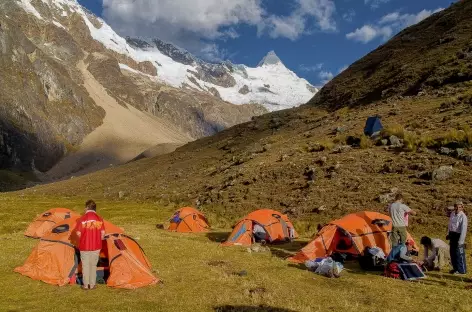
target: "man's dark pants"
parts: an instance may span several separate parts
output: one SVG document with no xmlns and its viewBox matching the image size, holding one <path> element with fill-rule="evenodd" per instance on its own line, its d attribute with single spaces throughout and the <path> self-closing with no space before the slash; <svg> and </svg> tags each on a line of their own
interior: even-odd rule
<svg viewBox="0 0 472 312">
<path fill-rule="evenodd" d="M 451 263 L 454 271 L 463 274 L 467 272 L 466 264 L 465 247 L 463 244 L 459 244 L 460 233 L 453 232 L 449 232 L 450 247 L 450 251 Z"/>
</svg>

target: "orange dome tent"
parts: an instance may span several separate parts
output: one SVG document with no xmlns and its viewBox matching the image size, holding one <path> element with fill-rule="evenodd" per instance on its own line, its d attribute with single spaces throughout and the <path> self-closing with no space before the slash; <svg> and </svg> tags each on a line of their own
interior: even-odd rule
<svg viewBox="0 0 472 312">
<path fill-rule="evenodd" d="M 36 280 L 40 280 L 49 284 L 61 286 L 68 284 L 73 284 L 80 279 L 81 273 L 80 256 L 76 247 L 78 242 L 74 230 L 79 216 L 74 216 L 57 225 L 48 233 L 43 236 L 26 261 L 23 266 L 17 267 L 14 271 Z M 97 278 L 103 279 L 109 287 L 133 289 L 155 284 L 159 281 L 152 273 L 150 263 L 138 243 L 130 237 L 124 234 L 123 230 L 105 220 L 105 230 L 106 234 L 101 251 L 97 272 Z"/>
<path fill-rule="evenodd" d="M 386 255 L 391 251 L 388 235 L 391 232 L 392 226 L 390 217 L 381 213 L 364 211 L 348 215 L 338 220 L 333 221 L 322 228 L 313 241 L 312 241 L 294 256 L 288 259 L 291 261 L 301 263 L 306 261 L 328 256 L 335 252 L 345 253 L 357 256 L 362 255 L 366 247 L 378 247 L 382 249 Z M 408 239 L 415 243 L 410 234 L 408 234 Z M 416 244 L 412 248 L 417 249 Z"/>
<path fill-rule="evenodd" d="M 290 240 L 299 236 L 294 229 L 293 225 L 286 215 L 274 210 L 268 209 L 261 209 L 251 213 L 239 221 L 235 226 L 231 234 L 226 242 L 222 243 L 223 246 L 238 245 L 249 246 L 255 242 L 258 238 L 254 235 L 255 227 L 257 226 L 265 232 L 265 239 L 268 243 L 272 243 L 289 240 Z"/>
<path fill-rule="evenodd" d="M 185 207 L 176 211 L 170 221 L 169 231 L 173 231 L 187 233 L 194 232 L 192 233 L 204 232 L 208 232 L 210 227 L 206 218 L 202 213 L 194 208 L 189 207 Z"/>
<path fill-rule="evenodd" d="M 24 234 L 26 236 L 34 238 L 40 238 L 47 233 L 56 225 L 63 222 L 68 219 L 72 217 L 77 217 L 80 215 L 75 212 L 65 208 L 53 208 L 43 213 L 36 218 L 28 227 Z"/>
</svg>

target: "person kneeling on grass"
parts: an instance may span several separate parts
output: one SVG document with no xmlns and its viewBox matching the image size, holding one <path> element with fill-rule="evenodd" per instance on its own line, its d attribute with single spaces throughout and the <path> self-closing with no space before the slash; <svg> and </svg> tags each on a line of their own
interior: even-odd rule
<svg viewBox="0 0 472 312">
<path fill-rule="evenodd" d="M 105 232 L 103 219 L 96 213 L 96 203 L 92 200 L 88 200 L 85 205 L 85 214 L 77 220 L 76 233 L 79 238 L 79 248 L 82 266 L 83 284 L 82 289 L 96 289 L 96 274 L 100 251 L 102 248 L 102 240 L 104 240 Z"/>
<path fill-rule="evenodd" d="M 448 245 L 443 241 L 437 238 L 433 239 L 427 236 L 423 236 L 420 242 L 424 249 L 424 255 L 423 266 L 428 270 L 439 270 L 446 266 L 450 263 L 450 250 Z"/>
</svg>

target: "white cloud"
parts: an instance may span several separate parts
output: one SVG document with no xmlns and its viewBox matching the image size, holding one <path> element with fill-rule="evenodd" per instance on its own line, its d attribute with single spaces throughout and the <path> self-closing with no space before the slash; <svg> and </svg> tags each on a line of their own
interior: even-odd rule
<svg viewBox="0 0 472 312">
<path fill-rule="evenodd" d="M 378 23 L 382 25 L 387 24 L 394 27 L 406 28 L 407 27 L 418 23 L 427 18 L 433 14 L 443 10 L 443 8 L 439 8 L 433 11 L 431 10 L 423 10 L 416 14 L 401 14 L 398 12 L 394 12 L 386 15 L 381 18 Z"/>
<path fill-rule="evenodd" d="M 301 71 L 309 72 L 313 72 L 320 71 L 323 67 L 324 64 L 322 63 L 318 63 L 320 64 L 310 65 L 301 64 L 299 67 Z"/>
<path fill-rule="evenodd" d="M 379 8 L 382 4 L 385 4 L 391 1 L 389 0 L 364 0 L 364 2 L 366 5 L 370 5 L 371 9 L 373 9 L 374 10 Z"/>
<path fill-rule="evenodd" d="M 379 37 L 381 37 L 385 40 L 391 37 L 393 30 L 389 27 L 379 27 L 371 25 L 365 25 L 362 27 L 357 29 L 353 32 L 347 34 L 346 37 L 351 40 L 358 41 L 363 43 L 367 43 Z"/>
<path fill-rule="evenodd" d="M 397 22 L 399 20 L 400 14 L 399 12 L 395 12 L 388 14 L 384 16 L 379 20 L 378 24 L 388 24 Z"/>
<path fill-rule="evenodd" d="M 301 14 L 306 17 L 314 17 L 318 25 L 321 30 L 330 31 L 336 30 L 336 24 L 333 18 L 336 8 L 335 4 L 333 0 L 297 0 L 300 6 Z"/>
<path fill-rule="evenodd" d="M 343 14 L 342 17 L 344 20 L 348 22 L 352 22 L 355 16 L 356 16 L 356 12 L 352 9 L 350 9 L 350 10 Z"/>
<path fill-rule="evenodd" d="M 203 45 L 200 51 L 201 56 L 205 59 L 211 61 L 221 61 L 227 59 L 228 53 L 226 50 L 222 49 L 219 48 L 217 44 L 212 44 L 208 43 L 208 44 Z"/>
<path fill-rule="evenodd" d="M 387 40 L 394 34 L 405 28 L 418 23 L 425 19 L 431 15 L 440 11 L 444 8 L 439 8 L 433 11 L 431 10 L 423 10 L 416 14 L 403 14 L 396 12 L 391 13 L 384 16 L 375 24 L 367 24 L 346 35 L 346 38 L 352 40 L 364 43 L 367 43 L 375 39 L 380 38 Z"/>
<path fill-rule="evenodd" d="M 305 21 L 301 18 L 297 16 L 281 17 L 275 16 L 271 16 L 267 21 L 268 24 L 269 34 L 272 38 L 276 38 L 281 37 L 287 38 L 291 40 L 295 40 L 299 38 L 303 34 L 305 30 Z"/>
<path fill-rule="evenodd" d="M 317 28 L 324 31 L 336 31 L 336 23 L 333 18 L 336 8 L 333 0 L 295 0 L 295 9 L 289 16 L 277 16 L 273 15 L 268 17 L 260 27 L 259 34 L 266 30 L 272 38 L 284 37 L 292 40 L 296 40 L 302 35 L 311 33 L 314 29 L 309 26 L 313 19 Z"/>
<path fill-rule="evenodd" d="M 171 42 L 197 54 L 204 55 L 217 49 L 217 40 L 229 40 L 239 37 L 237 27 L 241 25 L 255 26 L 259 35 L 267 34 L 273 38 L 283 37 L 294 40 L 317 29 L 324 31 L 336 31 L 336 24 L 333 17 L 336 10 L 334 0 L 290 0 L 293 4 L 293 9 L 285 17 L 268 13 L 262 4 L 263 0 L 103 0 L 103 14 L 108 23 L 122 35 L 141 37 L 157 37 L 165 41 Z"/>
<path fill-rule="evenodd" d="M 244 24 L 255 25 L 261 22 L 264 11 L 260 4 L 260 0 L 103 0 L 104 14 L 107 19 L 113 20 L 117 19 L 128 24 L 127 26 L 133 26 L 136 22 L 140 21 L 152 26 L 153 24 L 170 26 L 174 30 L 176 29 L 187 30 L 200 34 L 203 38 L 213 39 L 223 37 L 225 34 L 221 30 L 222 27 Z"/>
<path fill-rule="evenodd" d="M 165 41 L 171 42 L 203 57 L 213 58 L 222 54 L 218 49 L 214 41 L 233 39 L 239 36 L 235 28 L 240 25 L 257 25 L 263 22 L 266 13 L 261 5 L 261 0 L 103 0 L 103 14 L 108 23 L 122 35 L 151 38 L 156 37 Z"/>
<path fill-rule="evenodd" d="M 334 74 L 332 72 L 326 71 L 321 71 L 318 76 L 321 80 L 321 82 L 323 85 L 327 83 L 334 78 Z"/>
</svg>

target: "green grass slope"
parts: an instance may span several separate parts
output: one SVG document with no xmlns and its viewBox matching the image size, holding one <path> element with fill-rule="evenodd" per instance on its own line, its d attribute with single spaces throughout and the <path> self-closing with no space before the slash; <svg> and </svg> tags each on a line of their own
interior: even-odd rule
<svg viewBox="0 0 472 312">
<path fill-rule="evenodd" d="M 82 212 L 83 200 L 69 198 L 9 195 L 1 195 L 0 200 L 1 219 L 0 238 L 2 249 L 0 256 L 0 287 L 2 291 L 0 298 L 0 311 L 66 311 L 76 309 L 83 311 L 174 311 L 178 312 L 211 311 L 269 311 L 278 312 L 301 311 L 350 311 L 355 312 L 379 310 L 390 311 L 470 311 L 472 307 L 470 292 L 464 289 L 471 282 L 466 278 L 437 272 L 431 273 L 428 280 L 415 283 L 383 278 L 377 273 L 366 273 L 361 271 L 357 264 L 349 264 L 339 280 L 321 277 L 289 263 L 282 258 L 301 246 L 303 241 L 288 245 L 275 246 L 271 252 L 249 253 L 243 248 L 231 247 L 222 248 L 214 240 L 228 235 L 229 228 L 217 229 L 209 235 L 190 235 L 171 233 L 155 228 L 153 224 L 166 221 L 172 213 L 172 209 L 149 203 L 98 201 L 99 211 L 105 218 L 122 227 L 140 243 L 150 260 L 157 275 L 163 280 L 164 284 L 144 288 L 133 291 L 110 289 L 103 286 L 94 291 L 84 292 L 77 286 L 56 287 L 33 280 L 13 272 L 14 268 L 22 264 L 37 241 L 23 236 L 23 231 L 35 215 L 52 207 L 65 206 Z M 235 274 L 244 270 L 248 273 L 245 277 Z"/>
<path fill-rule="evenodd" d="M 463 83 L 472 80 L 472 1 L 466 0 L 452 4 L 450 8 L 436 14 L 418 24 L 404 30 L 397 35 L 388 42 L 353 64 L 346 70 L 326 85 L 309 103 L 334 109 L 346 106 L 355 106 L 368 104 L 397 96 L 414 96 L 421 92 L 426 93 L 433 93 L 440 89 L 447 93 L 449 88 L 464 88 Z"/>
<path fill-rule="evenodd" d="M 4 252 L 0 253 L 0 286 L 3 290 L 0 310 L 63 310 L 74 305 L 85 311 L 97 308 L 86 301 L 99 302 L 104 311 L 291 311 L 432 311 L 471 311 L 472 302 L 465 288 L 471 280 L 442 273 L 429 273 L 429 279 L 417 284 L 387 279 L 363 272 L 354 264 L 350 264 L 340 279 L 325 279 L 290 264 L 283 259 L 301 246 L 316 230 L 316 225 L 361 210 L 384 211 L 386 204 L 378 198 L 395 187 L 403 193 L 408 204 L 420 213 L 411 219 L 411 231 L 417 239 L 425 234 L 443 238 L 448 224 L 443 210 L 459 197 L 471 203 L 472 161 L 438 153 L 438 148 L 444 146 L 461 147 L 464 155 L 472 156 L 472 119 L 471 82 L 464 80 L 430 85 L 431 77 L 446 77 L 449 70 L 458 70 L 462 78 L 465 59 L 460 57 L 449 66 L 437 61 L 437 54 L 449 56 L 464 52 L 466 22 L 470 17 L 471 1 L 463 1 L 393 38 L 394 43 L 406 33 L 418 43 L 411 46 L 393 46 L 390 59 L 386 53 L 368 73 L 354 70 L 363 60 L 326 86 L 317 99 L 324 99 L 320 105 L 307 105 L 297 109 L 273 113 L 178 148 L 175 152 L 55 183 L 0 196 L 0 240 Z M 123 227 L 142 244 L 164 285 L 128 292 L 101 288 L 95 292 L 82 293 L 77 287 L 57 288 L 29 280 L 11 271 L 25 260 L 35 242 L 22 237 L 22 232 L 35 214 L 55 206 L 68 206 L 79 211 L 87 198 L 97 199 L 103 217 Z M 258 208 L 273 208 L 287 213 L 304 238 L 292 245 L 279 246 L 266 253 L 251 253 L 239 248 L 221 248 L 214 239 L 226 236 L 234 222 L 248 212 Z M 173 210 L 184 205 L 197 205 L 209 218 L 215 230 L 211 235 L 179 235 L 157 230 L 154 224 L 165 222 Z M 362 134 L 366 117 L 381 114 L 386 137 L 393 134 L 404 140 L 403 147 L 394 148 L 376 145 Z M 419 81 L 422 71 L 411 72 L 410 67 L 423 68 L 421 64 L 439 64 L 420 85 L 421 92 L 413 96 L 392 96 L 386 101 L 367 96 L 371 90 L 392 90 L 383 94 L 405 95 Z M 384 61 L 403 59 L 397 77 L 385 78 Z M 426 178 L 441 166 L 452 166 L 453 175 L 442 181 Z M 432 42 L 441 42 L 441 49 L 417 50 L 426 45 L 425 36 Z M 344 147 L 350 135 L 361 139 L 360 147 Z M 248 275 L 243 277 L 232 274 L 246 269 Z M 456 37 L 445 41 L 446 36 Z"/>
</svg>

